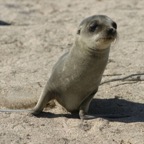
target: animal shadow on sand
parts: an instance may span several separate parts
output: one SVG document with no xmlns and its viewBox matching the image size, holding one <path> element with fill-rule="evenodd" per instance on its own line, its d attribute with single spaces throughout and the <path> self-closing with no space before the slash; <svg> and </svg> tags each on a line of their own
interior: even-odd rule
<svg viewBox="0 0 144 144">
<path fill-rule="evenodd" d="M 0 20 L 0 26 L 10 26 L 12 24 L 10 23 Z"/>
<path fill-rule="evenodd" d="M 99 116 L 95 118 L 101 117 L 103 118 L 101 115 L 122 115 L 125 117 L 119 118 L 111 118 L 103 117 L 105 118 L 103 119 L 108 119 L 110 121 L 115 121 L 127 123 L 136 122 L 144 122 L 144 104 L 140 103 L 133 102 L 122 99 L 115 98 L 113 99 L 93 99 L 90 105 L 89 112 L 88 114 L 97 116 Z M 55 114 L 48 112 L 43 112 L 43 113 L 38 116 L 40 117 L 47 118 L 51 118 L 64 117 L 76 119 L 78 118 L 78 114 Z"/>
</svg>

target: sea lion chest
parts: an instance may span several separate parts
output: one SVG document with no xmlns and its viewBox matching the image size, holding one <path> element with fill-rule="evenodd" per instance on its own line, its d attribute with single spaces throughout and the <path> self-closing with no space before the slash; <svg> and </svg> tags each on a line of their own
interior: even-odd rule
<svg viewBox="0 0 144 144">
<path fill-rule="evenodd" d="M 52 85 L 57 92 L 58 94 L 57 100 L 66 108 L 70 111 L 77 108 L 85 97 L 86 97 L 98 88 L 99 85 L 102 77 L 102 75 L 106 66 L 108 58 L 108 51 L 105 52 L 88 57 L 89 56 L 81 56 L 76 54 L 72 55 L 68 53 L 62 56 L 59 61 L 58 61 L 54 67 L 52 74 L 50 78 L 50 85 Z"/>
</svg>

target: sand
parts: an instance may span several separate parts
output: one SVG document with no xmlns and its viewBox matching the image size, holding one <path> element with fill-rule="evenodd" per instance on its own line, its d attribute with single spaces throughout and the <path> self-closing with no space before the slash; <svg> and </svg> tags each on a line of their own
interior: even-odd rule
<svg viewBox="0 0 144 144">
<path fill-rule="evenodd" d="M 51 72 L 53 66 L 60 56 L 71 48 L 77 28 L 83 18 L 96 14 L 103 14 L 107 15 L 117 22 L 118 26 L 119 40 L 113 45 L 111 49 L 109 61 L 103 77 L 103 81 L 128 75 L 138 73 L 144 73 L 144 52 L 143 48 L 144 40 L 144 1 L 142 0 L 127 0 L 123 1 L 115 0 L 72 0 L 0 0 L 0 101 L 0 108 L 7 108 L 7 104 L 2 101 L 4 97 L 11 103 L 16 103 L 18 109 L 26 100 L 33 107 L 37 100 Z M 80 119 L 74 117 L 68 113 L 61 107 L 57 105 L 53 108 L 47 108 L 44 114 L 39 117 L 28 116 L 26 112 L 20 113 L 0 113 L 0 143 L 3 144 L 85 144 L 140 144 L 144 143 L 144 81 L 133 82 L 135 81 L 117 81 L 115 82 L 107 83 L 100 86 L 99 90 L 91 104 L 90 113 L 101 114 L 112 114 L 110 113 L 129 115 L 130 117 L 111 119 L 98 117 L 98 118 L 91 120 L 87 120 L 82 123 Z"/>
</svg>

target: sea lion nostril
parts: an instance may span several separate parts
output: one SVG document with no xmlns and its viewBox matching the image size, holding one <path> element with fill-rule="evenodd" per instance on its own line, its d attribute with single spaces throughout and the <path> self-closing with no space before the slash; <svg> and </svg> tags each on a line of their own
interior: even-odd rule
<svg viewBox="0 0 144 144">
<path fill-rule="evenodd" d="M 107 30 L 108 34 L 116 34 L 116 30 L 114 28 L 110 28 Z"/>
</svg>

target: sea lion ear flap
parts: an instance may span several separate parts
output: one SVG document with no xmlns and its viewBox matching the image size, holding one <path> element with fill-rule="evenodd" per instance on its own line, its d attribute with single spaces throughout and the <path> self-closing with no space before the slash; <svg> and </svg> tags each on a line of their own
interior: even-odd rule
<svg viewBox="0 0 144 144">
<path fill-rule="evenodd" d="M 81 31 L 81 26 L 80 26 L 77 31 L 77 34 L 80 35 Z"/>
<path fill-rule="evenodd" d="M 77 32 L 78 35 L 80 35 L 81 29 L 78 29 Z"/>
</svg>

